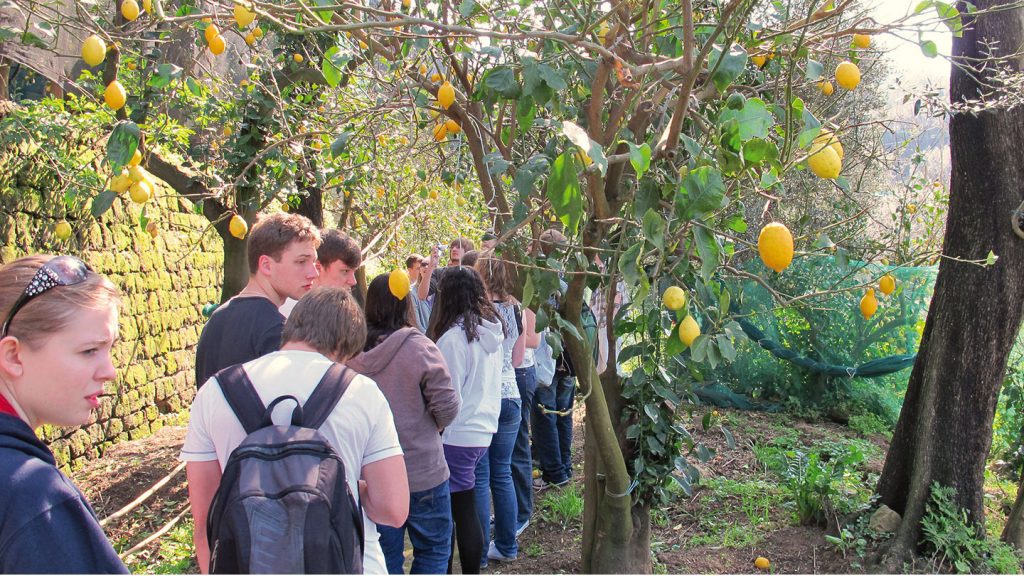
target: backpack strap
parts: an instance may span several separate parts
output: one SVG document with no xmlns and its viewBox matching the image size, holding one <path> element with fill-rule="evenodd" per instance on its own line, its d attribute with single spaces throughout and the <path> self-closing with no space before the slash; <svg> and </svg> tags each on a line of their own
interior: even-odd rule
<svg viewBox="0 0 1024 576">
<path fill-rule="evenodd" d="M 356 375 L 355 371 L 337 363 L 332 363 L 320 381 L 303 406 L 303 426 L 310 428 L 317 429 L 325 422 L 336 406 Z"/>
<path fill-rule="evenodd" d="M 229 405 L 248 435 L 262 428 L 262 419 L 265 409 L 261 399 L 241 364 L 236 364 L 220 370 L 214 375 Z"/>
</svg>

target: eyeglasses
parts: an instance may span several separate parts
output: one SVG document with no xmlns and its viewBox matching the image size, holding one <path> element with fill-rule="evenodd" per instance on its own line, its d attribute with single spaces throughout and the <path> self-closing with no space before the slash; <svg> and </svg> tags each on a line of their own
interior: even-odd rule
<svg viewBox="0 0 1024 576">
<path fill-rule="evenodd" d="M 9 326 L 17 312 L 34 298 L 57 286 L 69 286 L 84 282 L 91 271 L 90 267 L 78 258 L 71 256 L 57 256 L 48 261 L 40 267 L 15 303 L 0 329 L 0 338 L 7 337 Z"/>
</svg>

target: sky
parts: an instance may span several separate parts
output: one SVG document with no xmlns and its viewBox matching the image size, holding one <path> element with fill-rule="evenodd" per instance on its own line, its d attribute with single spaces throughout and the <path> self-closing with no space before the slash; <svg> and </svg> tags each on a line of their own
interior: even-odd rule
<svg viewBox="0 0 1024 576">
<path fill-rule="evenodd" d="M 939 56 L 935 58 L 927 58 L 922 52 L 918 44 L 916 32 L 902 31 L 892 34 L 884 34 L 876 36 L 879 46 L 888 49 L 893 62 L 894 74 L 902 78 L 905 86 L 922 85 L 927 81 L 944 86 L 948 85 L 949 71 L 949 61 L 942 57 L 950 54 L 952 36 L 946 28 L 940 24 L 938 28 L 924 34 L 924 39 L 934 41 L 938 47 Z M 874 0 L 875 5 L 871 12 L 876 21 L 882 25 L 889 24 L 911 13 L 920 0 Z M 933 21 L 934 11 L 930 9 L 924 13 Z"/>
</svg>

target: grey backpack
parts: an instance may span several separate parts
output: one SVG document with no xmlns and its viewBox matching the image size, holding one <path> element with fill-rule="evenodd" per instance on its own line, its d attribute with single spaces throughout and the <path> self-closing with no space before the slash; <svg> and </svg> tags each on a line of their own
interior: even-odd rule
<svg viewBox="0 0 1024 576">
<path fill-rule="evenodd" d="M 294 396 L 280 396 L 265 407 L 241 365 L 230 366 L 217 373 L 216 377 L 226 399 L 248 435 L 230 455 L 209 512 L 207 532 L 211 556 L 209 573 L 312 573 L 361 574 L 364 541 L 362 513 L 347 483 L 343 461 L 318 429 L 333 411 L 356 373 L 333 363 L 303 406 Z M 270 416 L 278 403 L 287 400 L 296 402 L 290 426 L 274 425 Z"/>
</svg>

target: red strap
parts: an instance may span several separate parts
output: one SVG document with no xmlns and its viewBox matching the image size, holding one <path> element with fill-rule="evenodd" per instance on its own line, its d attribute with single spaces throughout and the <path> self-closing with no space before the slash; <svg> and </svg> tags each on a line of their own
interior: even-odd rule
<svg viewBox="0 0 1024 576">
<path fill-rule="evenodd" d="M 13 406 L 10 403 L 1 393 L 0 396 L 0 413 L 3 413 L 11 415 L 15 417 L 20 418 Z"/>
</svg>

